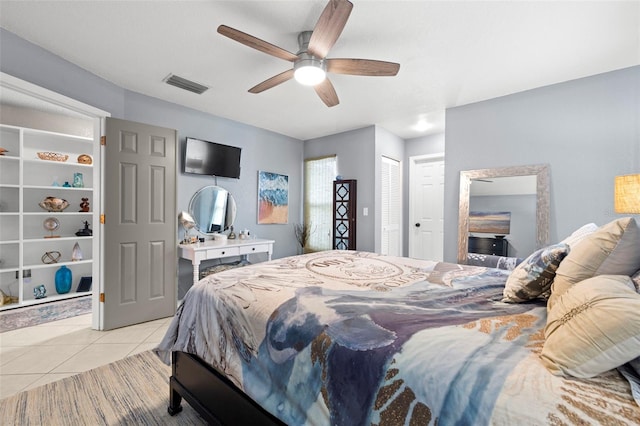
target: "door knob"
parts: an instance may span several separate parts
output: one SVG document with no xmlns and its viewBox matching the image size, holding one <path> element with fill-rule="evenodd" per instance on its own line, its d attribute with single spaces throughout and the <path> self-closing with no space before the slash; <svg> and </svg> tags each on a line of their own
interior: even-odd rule
<svg viewBox="0 0 640 426">
<path fill-rule="evenodd" d="M 415 225 L 416 227 L 420 227 L 421 226 L 420 223 L 416 223 Z"/>
</svg>

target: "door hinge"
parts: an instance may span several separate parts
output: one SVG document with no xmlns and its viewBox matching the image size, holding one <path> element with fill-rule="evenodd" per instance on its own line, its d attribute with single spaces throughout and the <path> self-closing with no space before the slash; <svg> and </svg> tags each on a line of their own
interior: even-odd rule
<svg viewBox="0 0 640 426">
<path fill-rule="evenodd" d="M 100 222 L 101 224 L 105 224 L 105 214 L 101 214 L 100 217 Z"/>
<path fill-rule="evenodd" d="M 101 136 L 100 139 L 100 145 L 105 146 L 106 146 L 106 136 Z"/>
<path fill-rule="evenodd" d="M 100 302 L 103 303 L 105 302 L 105 293 L 100 293 L 99 298 Z"/>
</svg>

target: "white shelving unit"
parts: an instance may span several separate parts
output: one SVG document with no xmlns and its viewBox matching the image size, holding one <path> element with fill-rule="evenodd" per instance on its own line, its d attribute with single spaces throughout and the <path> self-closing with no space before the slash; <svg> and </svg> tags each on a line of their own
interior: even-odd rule
<svg viewBox="0 0 640 426">
<path fill-rule="evenodd" d="M 86 292 L 75 292 L 82 277 L 92 277 L 97 269 L 95 264 L 98 260 L 99 245 L 95 236 L 75 236 L 76 232 L 84 228 L 84 222 L 88 222 L 93 230 L 98 223 L 99 216 L 93 208 L 99 205 L 99 189 L 93 184 L 99 182 L 99 170 L 94 165 L 81 164 L 76 161 L 80 154 L 87 154 L 95 159 L 98 148 L 93 138 L 70 135 L 0 124 L 0 146 L 8 151 L 0 157 L 0 289 L 5 295 L 17 297 L 17 302 L 0 306 L 1 310 L 91 294 Z M 73 278 L 71 292 L 58 295 L 55 285 L 55 273 L 64 264 L 71 270 Z M 61 212 L 48 212 L 38 205 L 48 196 L 63 198 L 69 202 L 69 207 Z M 37 152 L 52 152 L 69 155 L 66 162 L 43 160 L 38 157 Z M 54 239 L 42 224 L 48 217 L 55 217 L 61 225 L 53 233 Z M 58 251 L 61 256 L 57 263 L 46 264 L 42 259 L 46 252 Z M 74 173 L 82 173 L 83 187 L 64 187 L 65 182 L 73 185 Z M 34 288 L 43 284 L 46 289 L 46 298 L 35 299 Z M 72 261 L 72 250 L 77 242 L 82 253 L 82 260 Z M 82 212 L 80 205 L 84 197 L 89 201 L 89 212 Z"/>
</svg>

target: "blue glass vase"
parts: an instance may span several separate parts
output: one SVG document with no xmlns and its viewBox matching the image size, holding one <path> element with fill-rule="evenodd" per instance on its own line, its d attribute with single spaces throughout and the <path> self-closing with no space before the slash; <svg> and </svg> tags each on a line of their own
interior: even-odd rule
<svg viewBox="0 0 640 426">
<path fill-rule="evenodd" d="M 62 294 L 67 293 L 71 290 L 72 280 L 72 273 L 70 269 L 63 265 L 56 271 L 55 278 L 55 285 L 57 293 Z"/>
</svg>

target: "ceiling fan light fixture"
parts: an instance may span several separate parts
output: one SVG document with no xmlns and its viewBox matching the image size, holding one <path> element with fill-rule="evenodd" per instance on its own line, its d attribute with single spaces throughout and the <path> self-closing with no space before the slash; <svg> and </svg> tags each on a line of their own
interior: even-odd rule
<svg viewBox="0 0 640 426">
<path fill-rule="evenodd" d="M 302 54 L 303 57 L 294 63 L 294 77 L 301 85 L 314 86 L 322 82 L 326 77 L 326 71 L 324 61 Z"/>
</svg>

